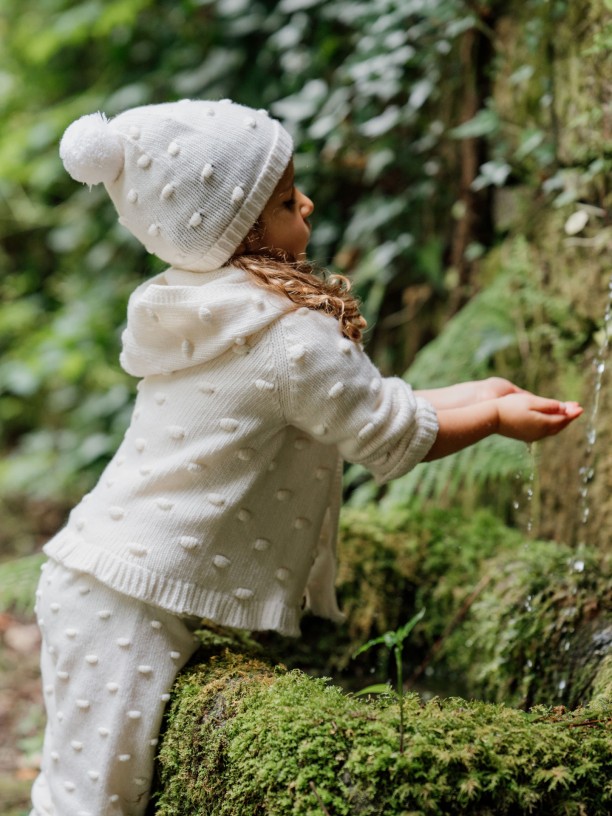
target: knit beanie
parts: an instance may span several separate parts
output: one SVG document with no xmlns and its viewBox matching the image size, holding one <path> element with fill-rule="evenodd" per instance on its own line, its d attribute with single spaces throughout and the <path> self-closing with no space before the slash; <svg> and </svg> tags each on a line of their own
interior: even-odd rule
<svg viewBox="0 0 612 816">
<path fill-rule="evenodd" d="M 109 121 L 102 112 L 83 116 L 68 127 L 60 143 L 60 156 L 69 174 L 76 180 L 91 185 L 103 182 L 119 215 L 119 221 L 152 253 L 172 266 L 193 271 L 209 271 L 223 265 L 230 258 L 258 218 L 290 161 L 293 147 L 291 138 L 285 129 L 264 110 L 255 110 L 226 100 L 216 101 L 183 100 L 178 102 L 144 106 L 127 110 Z"/>
</svg>

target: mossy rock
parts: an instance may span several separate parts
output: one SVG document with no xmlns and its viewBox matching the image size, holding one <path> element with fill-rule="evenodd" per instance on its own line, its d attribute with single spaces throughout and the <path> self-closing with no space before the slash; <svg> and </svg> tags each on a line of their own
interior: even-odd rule
<svg viewBox="0 0 612 816">
<path fill-rule="evenodd" d="M 256 643 L 208 628 L 202 632 L 203 647 L 176 683 L 160 752 L 157 792 L 150 812 L 156 816 L 302 815 L 513 814 L 608 814 L 612 809 L 612 715 L 611 588 L 609 564 L 594 553 L 577 554 L 555 542 L 528 541 L 485 512 L 466 517 L 456 512 L 408 510 L 384 515 L 372 508 L 343 513 L 339 589 L 350 621 L 333 637 L 328 629 L 310 631 L 324 636 L 323 656 L 332 672 L 347 666 L 347 654 L 370 637 L 402 623 L 418 607 L 428 610 L 410 645 L 408 675 L 418 661 L 446 677 L 460 672 L 474 693 L 485 694 L 490 702 L 457 698 L 423 700 L 413 692 L 405 697 L 405 750 L 400 750 L 399 704 L 393 694 L 360 699 L 323 679 L 264 660 L 272 646 L 307 668 L 307 655 L 317 655 L 316 644 L 260 638 Z M 525 711 L 510 705 L 548 702 Z M 366 664 L 356 663 L 355 670 L 369 676 Z M 320 650 L 314 672 L 324 671 Z"/>
<path fill-rule="evenodd" d="M 160 754 L 159 789 L 152 812 L 159 816 L 227 816 L 344 814 L 353 816 L 437 814 L 608 814 L 612 806 L 612 733 L 609 706 L 588 707 L 569 713 L 562 709 L 540 708 L 527 713 L 504 706 L 456 699 L 432 700 L 424 705 L 415 693 L 404 698 L 405 749 L 399 749 L 399 705 L 391 695 L 364 701 L 298 671 L 275 670 L 251 656 L 226 649 L 184 672 L 177 683 Z"/>
</svg>

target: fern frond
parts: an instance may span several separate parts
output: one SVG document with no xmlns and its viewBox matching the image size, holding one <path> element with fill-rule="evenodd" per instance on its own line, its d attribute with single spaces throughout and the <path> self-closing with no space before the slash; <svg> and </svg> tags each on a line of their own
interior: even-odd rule
<svg viewBox="0 0 612 816">
<path fill-rule="evenodd" d="M 419 465 L 410 472 L 390 483 L 381 505 L 387 509 L 397 506 L 405 506 L 416 497 L 423 499 L 445 499 L 450 501 L 460 494 L 465 504 L 469 505 L 490 488 L 489 505 L 503 504 L 511 498 L 516 476 L 522 479 L 532 463 L 527 447 L 522 443 L 502 437 L 489 437 L 475 445 L 445 458 Z M 498 484 L 502 482 L 506 483 L 502 489 Z"/>
<path fill-rule="evenodd" d="M 416 389 L 430 388 L 490 376 L 496 360 L 504 352 L 518 349 L 522 341 L 514 312 L 522 279 L 506 274 L 500 276 L 487 288 L 473 298 L 448 322 L 439 335 L 419 352 L 404 377 Z"/>
<path fill-rule="evenodd" d="M 419 352 L 404 377 L 416 389 L 430 388 L 489 376 L 493 373 L 508 377 L 529 390 L 536 390 L 544 375 L 550 376 L 551 356 L 561 365 L 573 357 L 588 339 L 590 328 L 574 314 L 570 303 L 545 291 L 540 285 L 536 258 L 530 257 L 530 249 L 524 240 L 516 239 L 508 245 L 501 261 L 503 268 L 489 285 L 473 297 L 444 327 L 438 336 Z"/>
</svg>

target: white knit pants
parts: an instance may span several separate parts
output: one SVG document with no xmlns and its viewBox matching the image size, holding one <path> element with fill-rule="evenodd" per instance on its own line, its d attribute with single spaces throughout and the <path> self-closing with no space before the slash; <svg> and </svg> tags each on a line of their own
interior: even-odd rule
<svg viewBox="0 0 612 816">
<path fill-rule="evenodd" d="M 173 680 L 197 647 L 192 630 L 200 621 L 181 618 L 111 590 L 88 575 L 67 569 L 50 560 L 44 567 L 37 594 L 37 615 L 42 634 L 42 681 L 48 720 L 45 735 L 41 772 L 32 789 L 33 816 L 141 816 L 146 810 L 160 725 Z"/>
</svg>

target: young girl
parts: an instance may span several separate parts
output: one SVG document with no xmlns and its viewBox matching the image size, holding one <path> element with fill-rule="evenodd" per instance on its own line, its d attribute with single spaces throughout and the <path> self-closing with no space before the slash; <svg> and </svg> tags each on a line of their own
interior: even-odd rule
<svg viewBox="0 0 612 816">
<path fill-rule="evenodd" d="M 297 635 L 303 609 L 341 621 L 334 594 L 334 538 L 340 499 L 341 459 L 366 465 L 380 484 L 406 472 L 418 462 L 450 454 L 495 432 L 528 442 L 558 432 L 581 413 L 579 405 L 536 397 L 499 378 L 415 394 L 401 378 L 383 378 L 359 346 L 364 322 L 343 278 L 319 279 L 304 258 L 313 204 L 294 184 L 291 138 L 267 113 L 231 103 L 187 101 L 130 109 L 109 122 L 100 114 L 83 117 L 67 128 L 59 152 L 70 175 L 86 184 L 104 183 L 123 225 L 170 268 L 137 288 L 130 300 L 120 364 L 140 381 L 133 417 L 123 442 L 93 491 L 74 509 L 66 526 L 44 549 L 48 556 L 37 595 L 37 610 L 43 635 L 42 676 L 48 717 L 41 773 L 33 787 L 33 816 L 136 816 L 145 812 L 161 719 L 175 676 L 196 649 L 193 631 L 203 617 L 233 627 Z"/>
</svg>

